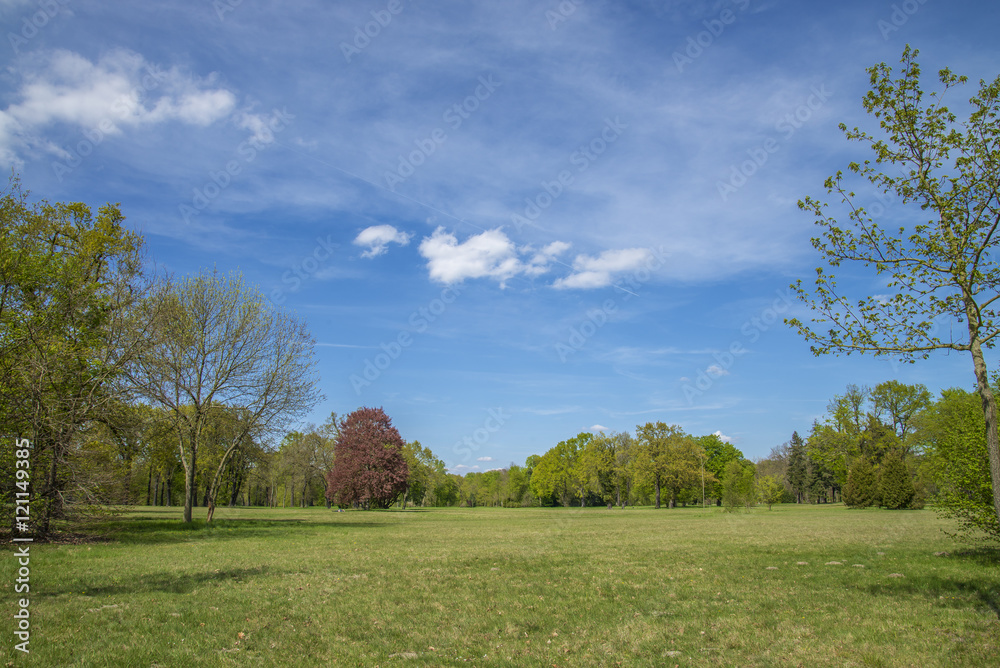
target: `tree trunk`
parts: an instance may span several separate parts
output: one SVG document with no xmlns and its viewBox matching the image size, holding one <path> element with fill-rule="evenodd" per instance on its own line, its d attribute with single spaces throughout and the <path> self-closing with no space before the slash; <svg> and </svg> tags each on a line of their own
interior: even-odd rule
<svg viewBox="0 0 1000 668">
<path fill-rule="evenodd" d="M 972 337 L 971 348 L 977 382 L 977 388 L 981 398 L 986 428 L 986 437 L 992 486 L 994 509 L 1000 522 L 1000 436 L 998 436 L 997 411 L 996 399 L 989 384 L 988 370 L 982 355 L 981 344 L 977 334 Z M 973 327 L 972 318 L 968 326 Z"/>
<path fill-rule="evenodd" d="M 655 480 L 655 508 L 658 509 L 661 507 L 661 492 L 660 481 L 658 477 Z"/>
<path fill-rule="evenodd" d="M 195 476 L 196 472 L 194 464 L 194 456 L 192 456 L 192 461 L 190 465 L 185 468 L 185 496 L 183 516 L 185 522 L 191 522 L 193 517 L 193 509 L 197 492 L 195 484 L 196 482 Z"/>
<path fill-rule="evenodd" d="M 147 488 L 146 506 L 151 506 L 152 489 L 153 469 L 152 463 L 150 464 L 149 469 L 149 476 Z"/>
</svg>

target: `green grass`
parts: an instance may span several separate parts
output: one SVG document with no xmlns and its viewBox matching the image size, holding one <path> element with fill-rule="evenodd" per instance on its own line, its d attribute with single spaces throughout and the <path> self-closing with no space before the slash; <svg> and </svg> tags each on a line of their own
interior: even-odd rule
<svg viewBox="0 0 1000 668">
<path fill-rule="evenodd" d="M 1000 653 L 1000 560 L 995 552 L 963 548 L 940 531 L 951 526 L 929 511 L 851 511 L 839 506 L 782 506 L 731 516 L 714 509 L 583 509 L 453 509 L 334 513 L 321 508 L 302 510 L 218 509 L 214 526 L 182 527 L 179 509 L 145 508 L 128 512 L 112 542 L 83 545 L 33 545 L 31 568 L 31 655 L 14 651 L 12 633 L 14 558 L 0 553 L 0 581 L 5 589 L 4 665 L 52 666 L 380 665 L 709 666 L 994 666 Z"/>
</svg>

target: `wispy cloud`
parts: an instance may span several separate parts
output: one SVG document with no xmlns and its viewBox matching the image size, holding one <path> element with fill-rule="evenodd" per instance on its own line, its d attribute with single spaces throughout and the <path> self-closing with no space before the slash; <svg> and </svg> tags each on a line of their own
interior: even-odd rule
<svg viewBox="0 0 1000 668">
<path fill-rule="evenodd" d="M 596 257 L 585 255 L 578 255 L 573 262 L 573 273 L 566 277 L 558 279 L 553 286 L 558 289 L 592 289 L 604 287 L 612 284 L 616 275 L 635 271 L 648 262 L 652 256 L 651 250 L 642 248 L 631 248 L 604 251 Z"/>
</svg>

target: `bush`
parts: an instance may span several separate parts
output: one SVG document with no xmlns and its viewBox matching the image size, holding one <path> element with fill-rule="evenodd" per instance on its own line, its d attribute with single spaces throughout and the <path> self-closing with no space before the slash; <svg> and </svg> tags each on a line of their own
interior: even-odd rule
<svg viewBox="0 0 1000 668">
<path fill-rule="evenodd" d="M 849 469 L 845 486 L 841 495 L 846 506 L 853 508 L 866 508 L 877 504 L 878 498 L 878 478 L 876 472 L 867 457 L 862 456 L 857 459 Z"/>
<path fill-rule="evenodd" d="M 901 457 L 897 454 L 893 454 L 884 458 L 879 474 L 879 490 L 882 506 L 889 509 L 900 509 L 909 507 L 915 495 L 915 489 L 909 471 Z"/>
</svg>

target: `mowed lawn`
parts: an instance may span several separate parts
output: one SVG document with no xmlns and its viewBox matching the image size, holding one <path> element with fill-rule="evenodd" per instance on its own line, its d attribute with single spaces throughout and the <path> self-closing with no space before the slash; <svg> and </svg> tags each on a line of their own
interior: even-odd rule
<svg viewBox="0 0 1000 668">
<path fill-rule="evenodd" d="M 442 509 L 337 513 L 322 509 L 219 509 L 214 526 L 183 527 L 177 508 L 130 509 L 111 542 L 82 545 L 33 545 L 31 564 L 31 656 L 13 650 L 15 560 L 7 552 L 0 567 L 5 596 L 4 664 L 50 666 L 382 665 L 698 666 L 997 666 L 1000 655 L 1000 562 L 995 552 L 958 545 L 941 531 L 951 526 L 930 511 L 852 511 L 840 506 L 781 506 L 730 515 L 715 509 Z"/>
</svg>

